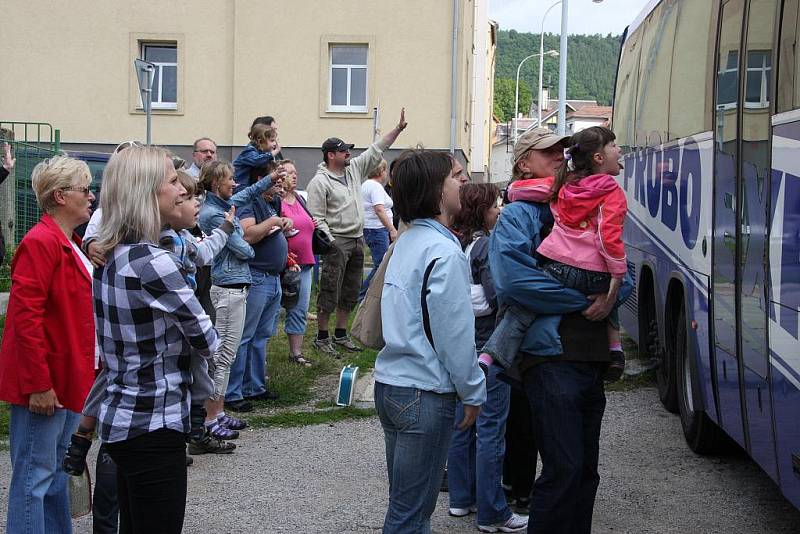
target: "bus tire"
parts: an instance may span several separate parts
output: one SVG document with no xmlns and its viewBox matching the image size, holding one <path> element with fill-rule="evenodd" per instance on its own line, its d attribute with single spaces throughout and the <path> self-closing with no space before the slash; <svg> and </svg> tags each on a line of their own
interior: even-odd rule
<svg viewBox="0 0 800 534">
<path fill-rule="evenodd" d="M 726 439 L 722 431 L 708 416 L 703 406 L 699 390 L 696 366 L 693 364 L 692 353 L 689 349 L 685 309 L 682 305 L 675 326 L 675 354 L 677 376 L 678 404 L 681 423 L 685 439 L 690 449 L 699 454 L 711 454 L 721 452 L 725 449 Z"/>
</svg>

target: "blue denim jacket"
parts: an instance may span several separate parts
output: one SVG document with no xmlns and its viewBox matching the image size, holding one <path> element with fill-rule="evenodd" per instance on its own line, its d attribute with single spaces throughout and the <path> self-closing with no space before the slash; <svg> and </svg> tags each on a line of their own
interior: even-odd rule
<svg viewBox="0 0 800 534">
<path fill-rule="evenodd" d="M 375 366 L 375 380 L 380 383 L 442 393 L 456 392 L 464 403 L 470 405 L 482 405 L 486 398 L 485 378 L 477 363 L 474 335 L 474 318 L 470 299 L 468 262 L 458 242 L 448 229 L 432 219 L 414 220 L 410 227 L 397 241 L 386 272 L 381 301 L 382 327 L 385 346 L 379 353 Z M 433 260 L 436 260 L 428 279 L 426 302 L 428 307 L 431 342 L 424 329 L 422 315 L 422 286 L 424 273 Z"/>
<path fill-rule="evenodd" d="M 247 284 L 251 283 L 249 260 L 254 257 L 255 253 L 251 245 L 244 240 L 242 229 L 237 216 L 234 220 L 234 230 L 221 252 L 215 257 L 211 273 L 213 285 Z M 199 226 L 206 234 L 210 234 L 224 222 L 224 215 L 233 205 L 238 208 L 251 202 L 253 198 L 267 190 L 272 184 L 271 177 L 267 176 L 253 185 L 246 188 L 232 196 L 228 202 L 213 193 L 209 192 L 199 214 Z"/>
<path fill-rule="evenodd" d="M 547 204 L 516 201 L 504 208 L 490 237 L 489 248 L 490 269 L 499 302 L 520 305 L 539 315 L 531 326 L 521 346 L 521 351 L 539 356 L 553 356 L 563 353 L 558 330 L 561 315 L 584 310 L 591 302 L 577 290 L 566 288 L 539 268 L 536 257 L 532 254 L 542 241 L 541 228 L 553 224 L 553 217 Z M 624 301 L 633 289 L 630 276 L 626 274 L 619 296 L 619 302 Z"/>
<path fill-rule="evenodd" d="M 271 152 L 261 152 L 255 147 L 253 143 L 249 143 L 235 159 L 233 163 L 235 171 L 234 179 L 237 185 L 234 190 L 237 194 L 242 191 L 250 184 L 250 172 L 255 168 L 263 167 L 275 158 Z"/>
</svg>

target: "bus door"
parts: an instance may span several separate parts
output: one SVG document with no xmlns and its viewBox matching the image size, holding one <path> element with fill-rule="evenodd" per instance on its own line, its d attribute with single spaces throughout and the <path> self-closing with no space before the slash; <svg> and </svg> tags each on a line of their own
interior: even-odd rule
<svg viewBox="0 0 800 534">
<path fill-rule="evenodd" d="M 722 3 L 717 53 L 718 62 L 715 107 L 715 131 L 713 275 L 713 297 L 712 301 L 717 380 L 722 425 L 733 438 L 747 448 L 753 458 L 772 476 L 776 474 L 772 406 L 769 378 L 767 315 L 767 215 L 771 167 L 770 129 L 774 35 L 778 0 L 730 0 Z"/>
</svg>

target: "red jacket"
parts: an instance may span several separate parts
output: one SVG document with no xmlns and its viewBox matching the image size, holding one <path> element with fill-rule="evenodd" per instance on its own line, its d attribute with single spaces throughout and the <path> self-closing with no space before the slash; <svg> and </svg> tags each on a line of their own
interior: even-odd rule
<svg viewBox="0 0 800 534">
<path fill-rule="evenodd" d="M 54 389 L 61 404 L 67 409 L 80 413 L 93 380 L 94 370 L 95 338 L 93 311 L 92 280 L 70 243 L 56 222 L 47 214 L 22 239 L 11 264 L 12 285 L 0 352 L 0 400 L 28 407 L 29 394 Z M 74 234 L 73 239 L 80 245 L 80 238 Z"/>
</svg>

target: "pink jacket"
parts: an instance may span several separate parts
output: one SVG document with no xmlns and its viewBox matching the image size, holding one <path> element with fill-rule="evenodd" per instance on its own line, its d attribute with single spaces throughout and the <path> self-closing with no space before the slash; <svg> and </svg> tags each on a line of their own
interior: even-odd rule
<svg viewBox="0 0 800 534">
<path fill-rule="evenodd" d="M 623 278 L 628 269 L 622 235 L 627 206 L 625 194 L 611 175 L 592 175 L 563 186 L 556 200 L 550 204 L 555 221 L 554 228 L 537 249 L 538 253 L 553 260 L 587 270 L 610 273 L 614 278 Z M 509 192 L 510 201 L 521 200 L 539 202 L 547 201 L 552 195 L 551 190 L 554 177 L 537 179 L 521 180 L 512 183 Z"/>
</svg>

